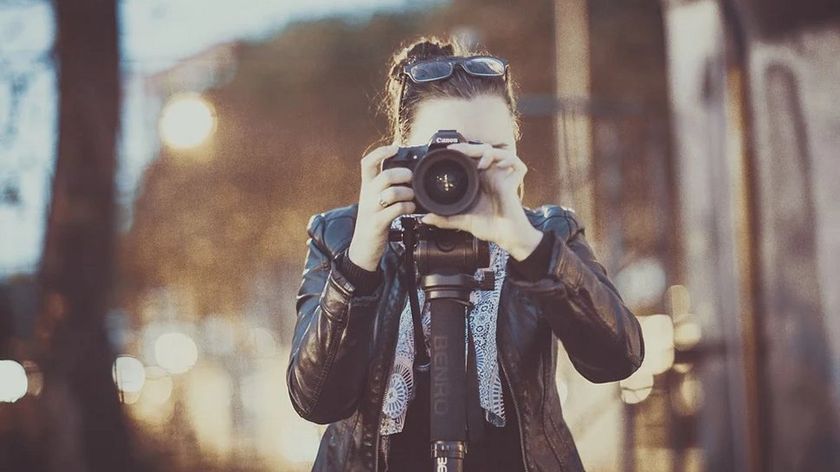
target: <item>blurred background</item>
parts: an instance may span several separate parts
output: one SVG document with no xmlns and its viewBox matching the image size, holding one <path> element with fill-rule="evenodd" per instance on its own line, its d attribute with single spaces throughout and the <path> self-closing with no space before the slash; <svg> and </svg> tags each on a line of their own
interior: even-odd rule
<svg viewBox="0 0 840 472">
<path fill-rule="evenodd" d="M 508 58 L 519 86 L 523 133 L 519 155 L 529 166 L 524 204 L 558 203 L 577 210 L 596 253 L 643 326 L 648 355 L 640 371 L 622 382 L 593 386 L 564 361 L 556 373 L 565 413 L 588 471 L 840 471 L 840 60 L 840 4 L 835 0 L 520 0 L 329 0 L 232 2 L 219 0 L 0 0 L 0 470 L 309 471 L 324 429 L 295 416 L 284 380 L 306 240 L 305 225 L 312 214 L 356 201 L 359 159 L 370 146 L 389 142 L 381 106 L 389 56 L 401 45 L 423 34 L 450 35 Z"/>
</svg>

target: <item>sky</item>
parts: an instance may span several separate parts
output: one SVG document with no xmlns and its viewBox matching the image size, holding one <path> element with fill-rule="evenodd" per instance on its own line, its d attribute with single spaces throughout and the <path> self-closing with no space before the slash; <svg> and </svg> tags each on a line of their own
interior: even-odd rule
<svg viewBox="0 0 840 472">
<path fill-rule="evenodd" d="M 149 123 L 142 83 L 147 75 L 167 69 L 183 59 L 217 44 L 236 39 L 257 39 L 279 32 L 288 22 L 330 15 L 352 16 L 363 19 L 376 11 L 406 9 L 441 3 L 441 0 L 250 0 L 238 2 L 227 0 L 121 0 L 119 7 L 120 35 L 124 86 L 122 131 L 117 177 L 118 199 L 124 214 L 128 211 L 142 171 L 155 156 L 157 145 L 154 123 Z M 57 137 L 55 72 L 48 57 L 54 36 L 54 19 L 49 2 L 37 0 L 11 0 L 0 3 L 0 193 L 14 188 L 17 202 L 0 199 L 0 278 L 17 273 L 30 273 L 36 270 L 41 251 Z M 18 94 L 11 93 L 16 85 Z M 16 104 L 12 96 L 20 97 Z"/>
</svg>

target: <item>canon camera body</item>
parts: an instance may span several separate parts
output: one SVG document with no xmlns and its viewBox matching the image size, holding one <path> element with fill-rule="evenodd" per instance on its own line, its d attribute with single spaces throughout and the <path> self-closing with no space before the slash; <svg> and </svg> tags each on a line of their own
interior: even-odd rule
<svg viewBox="0 0 840 472">
<path fill-rule="evenodd" d="M 463 153 L 446 148 L 451 144 L 465 142 L 479 144 L 468 140 L 455 130 L 440 130 L 431 137 L 428 144 L 408 147 L 400 147 L 395 155 L 382 161 L 382 170 L 397 167 L 409 168 L 413 173 L 410 185 L 415 191 L 415 213 L 433 213 L 445 216 L 449 216 L 466 212 L 476 204 L 479 194 L 479 177 L 476 160 Z"/>
</svg>

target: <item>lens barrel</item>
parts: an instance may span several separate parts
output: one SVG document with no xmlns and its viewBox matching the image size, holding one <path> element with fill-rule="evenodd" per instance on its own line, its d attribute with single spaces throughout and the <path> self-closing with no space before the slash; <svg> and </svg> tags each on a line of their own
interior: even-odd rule
<svg viewBox="0 0 840 472">
<path fill-rule="evenodd" d="M 444 148 L 430 151 L 416 166 L 412 179 L 412 185 L 417 203 L 429 212 L 445 216 L 449 216 L 466 212 L 477 202 L 479 195 L 479 174 L 475 160 L 460 152 Z"/>
</svg>

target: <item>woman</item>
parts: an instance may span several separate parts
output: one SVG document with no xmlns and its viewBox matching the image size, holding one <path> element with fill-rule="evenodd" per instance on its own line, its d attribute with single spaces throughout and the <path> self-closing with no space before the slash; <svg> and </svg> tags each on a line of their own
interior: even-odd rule
<svg viewBox="0 0 840 472">
<path fill-rule="evenodd" d="M 396 167 L 379 172 L 383 160 L 395 154 L 398 146 L 425 144 L 440 129 L 458 130 L 469 141 L 448 146 L 477 160 L 482 182 L 480 199 L 468 213 L 447 217 L 427 213 L 421 221 L 430 225 L 467 231 L 490 244 L 496 289 L 472 293 L 469 319 L 468 452 L 465 461 L 466 471 L 583 470 L 580 459 L 562 414 L 555 383 L 557 347 L 553 337 L 560 338 L 576 369 L 591 382 L 610 382 L 626 378 L 640 366 L 644 353 L 639 323 L 624 303 L 584 237 L 583 227 L 572 210 L 548 204 L 535 209 L 524 207 L 518 194 L 527 168 L 517 154 L 518 123 L 509 69 L 505 60 L 488 55 L 479 56 L 435 39 L 422 39 L 396 54 L 387 87 L 394 145 L 377 148 L 361 159 L 361 187 L 358 203 L 312 216 L 308 226 L 308 252 L 296 305 L 298 315 L 287 378 L 292 404 L 304 419 L 327 425 L 313 470 L 324 471 L 426 471 L 433 470 L 430 456 L 428 371 L 415 368 L 424 353 L 415 349 L 412 320 L 402 242 L 388 242 L 389 229 L 399 226 L 400 217 L 415 212 L 410 170 Z M 420 293 L 423 329 L 428 337 L 429 313 Z"/>
</svg>

